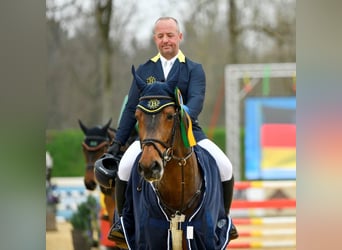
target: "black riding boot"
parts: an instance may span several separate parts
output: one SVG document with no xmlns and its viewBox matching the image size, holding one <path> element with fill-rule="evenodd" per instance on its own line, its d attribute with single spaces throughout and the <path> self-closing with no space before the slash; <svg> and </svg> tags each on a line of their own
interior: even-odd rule
<svg viewBox="0 0 342 250">
<path fill-rule="evenodd" d="M 117 222 L 112 225 L 109 231 L 107 238 L 110 240 L 115 242 L 117 247 L 125 249 L 128 249 L 125 239 L 122 227 L 120 220 L 117 221 Z M 125 201 L 125 195 L 127 184 L 127 183 L 128 182 L 120 180 L 117 176 L 115 183 L 115 191 L 116 207 L 119 217 L 121 217 Z"/>
<path fill-rule="evenodd" d="M 232 176 L 232 178 L 228 181 L 226 181 L 222 182 L 223 192 L 223 197 L 225 210 L 226 214 L 229 214 L 233 196 L 234 180 L 234 176 Z M 229 233 L 229 240 L 233 240 L 238 238 L 239 236 L 239 235 L 236 228 L 233 222 Z"/>
</svg>

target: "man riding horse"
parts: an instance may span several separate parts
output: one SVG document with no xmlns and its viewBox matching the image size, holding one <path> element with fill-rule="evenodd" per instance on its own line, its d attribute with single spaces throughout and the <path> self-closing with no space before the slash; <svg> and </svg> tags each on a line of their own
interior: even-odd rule
<svg viewBox="0 0 342 250">
<path fill-rule="evenodd" d="M 178 21 L 171 17 L 161 17 L 155 23 L 153 31 L 153 38 L 159 53 L 150 59 L 145 63 L 139 66 L 136 73 L 147 83 L 152 84 L 157 81 L 164 82 L 168 79 L 168 73 L 174 73 L 177 67 L 180 67 L 177 87 L 179 88 L 184 100 L 183 108 L 191 117 L 193 133 L 198 145 L 206 149 L 216 161 L 219 170 L 222 185 L 224 206 L 228 215 L 229 213 L 233 195 L 234 178 L 232 165 L 229 159 L 217 145 L 207 138 L 199 124 L 198 117 L 201 112 L 203 107 L 206 85 L 205 74 L 202 65 L 191 60 L 183 54 L 179 47 L 184 35 L 180 31 Z M 108 152 L 115 156 L 119 153 L 119 149 L 127 140 L 132 129 L 136 125 L 135 112 L 139 100 L 140 94 L 134 79 L 129 92 L 129 96 L 116 135 Z M 139 141 L 135 141 L 127 150 L 120 161 L 116 183 L 116 205 L 119 216 L 121 216 L 124 204 L 126 187 L 131 173 L 131 170 L 136 158 L 141 151 L 141 146 Z M 120 223 L 118 221 L 112 228 L 109 237 L 113 239 L 117 242 L 125 240 Z M 238 237 L 237 231 L 233 224 L 230 234 L 230 239 L 234 239 Z"/>
</svg>

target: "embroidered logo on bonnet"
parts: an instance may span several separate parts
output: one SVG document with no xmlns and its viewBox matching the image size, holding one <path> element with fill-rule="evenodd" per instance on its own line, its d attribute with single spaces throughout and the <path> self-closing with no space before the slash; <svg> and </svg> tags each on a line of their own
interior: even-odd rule
<svg viewBox="0 0 342 250">
<path fill-rule="evenodd" d="M 147 104 L 147 107 L 152 110 L 153 110 L 157 109 L 160 105 L 160 101 L 157 99 L 150 99 Z"/>
<path fill-rule="evenodd" d="M 135 71 L 134 66 L 132 66 L 132 73 L 135 79 L 135 82 L 140 92 L 140 96 L 139 101 L 137 108 L 139 108 L 143 111 L 147 113 L 157 113 L 167 106 L 175 105 L 174 91 L 174 87 L 175 87 L 177 83 L 177 79 L 172 81 L 164 82 L 157 81 L 155 77 L 151 76 L 147 77 L 145 81 L 137 75 Z"/>
<path fill-rule="evenodd" d="M 146 80 L 147 84 L 150 84 L 156 82 L 156 78 L 153 76 L 149 76 Z"/>
</svg>

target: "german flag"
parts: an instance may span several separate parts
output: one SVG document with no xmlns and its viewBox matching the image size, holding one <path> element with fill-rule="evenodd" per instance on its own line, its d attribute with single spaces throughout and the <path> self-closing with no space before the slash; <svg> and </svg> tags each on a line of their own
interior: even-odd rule
<svg viewBox="0 0 342 250">
<path fill-rule="evenodd" d="M 295 114 L 295 110 L 291 109 L 285 109 L 273 107 L 263 107 L 262 113 L 263 121 L 260 127 L 261 160 L 261 168 L 265 170 L 270 169 L 296 169 L 296 133 Z"/>
</svg>

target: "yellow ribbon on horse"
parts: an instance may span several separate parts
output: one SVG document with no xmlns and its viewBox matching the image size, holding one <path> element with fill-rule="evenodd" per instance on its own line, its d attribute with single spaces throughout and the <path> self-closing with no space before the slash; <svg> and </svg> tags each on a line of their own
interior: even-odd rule
<svg viewBox="0 0 342 250">
<path fill-rule="evenodd" d="M 175 96 L 176 102 L 178 107 L 180 107 L 181 120 L 180 124 L 181 128 L 181 133 L 184 144 L 187 147 L 192 147 L 196 145 L 197 144 L 192 130 L 192 123 L 191 119 L 189 115 L 184 108 L 183 100 L 182 95 L 179 89 L 180 88 L 175 87 Z"/>
</svg>

